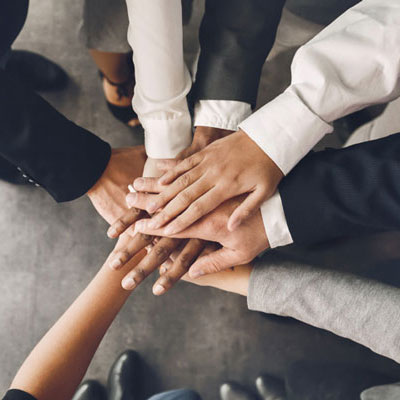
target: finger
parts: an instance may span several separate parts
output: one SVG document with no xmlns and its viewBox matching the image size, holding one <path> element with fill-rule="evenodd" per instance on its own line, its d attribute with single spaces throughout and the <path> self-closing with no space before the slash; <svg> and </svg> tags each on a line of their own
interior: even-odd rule
<svg viewBox="0 0 400 400">
<path fill-rule="evenodd" d="M 157 199 L 157 195 L 153 194 L 138 192 L 134 193 L 129 193 L 126 197 L 126 202 L 129 208 L 137 208 L 141 210 L 146 210 L 149 214 L 153 213 L 151 205 Z"/>
<path fill-rule="evenodd" d="M 136 236 L 129 240 L 125 246 L 117 246 L 111 254 L 108 260 L 108 264 L 111 269 L 117 270 L 121 268 L 135 256 L 139 251 L 143 249 L 147 246 L 152 243 L 152 236 L 144 234 L 137 234 Z"/>
<path fill-rule="evenodd" d="M 189 278 L 195 279 L 201 276 L 208 274 L 219 272 L 234 266 L 242 263 L 238 256 L 237 252 L 233 250 L 224 247 L 198 259 L 192 266 L 189 271 Z"/>
<path fill-rule="evenodd" d="M 265 194 L 263 190 L 256 190 L 248 195 L 245 199 L 235 210 L 231 215 L 228 221 L 227 226 L 228 230 L 232 232 L 236 229 L 246 220 L 257 211 L 265 200 Z"/>
<path fill-rule="evenodd" d="M 163 275 L 165 273 L 171 268 L 173 264 L 173 260 L 170 258 L 169 258 L 160 266 L 159 271 L 160 275 Z"/>
<path fill-rule="evenodd" d="M 190 208 L 190 214 L 194 222 L 205 214 L 200 207 L 204 207 L 203 202 L 198 203 L 197 199 L 202 196 L 208 191 L 207 184 L 208 183 L 203 180 L 196 182 L 188 188 L 181 192 L 166 205 L 162 211 L 152 217 L 151 221 L 149 221 L 149 228 L 157 229 L 163 226 L 184 211 Z M 168 233 L 166 230 L 166 235 L 177 233 L 185 228 Z M 173 221 L 173 226 L 176 226 Z"/>
<path fill-rule="evenodd" d="M 162 275 L 156 282 L 153 287 L 153 294 L 158 296 L 163 294 L 169 290 L 182 276 L 186 274 L 194 260 L 197 258 L 202 251 L 204 247 L 204 242 L 196 239 L 191 239 L 193 240 L 188 241 L 186 245 L 177 257 L 171 266 Z"/>
<path fill-rule="evenodd" d="M 179 162 L 176 166 L 169 170 L 162 176 L 159 179 L 159 183 L 163 185 L 169 184 L 183 174 L 188 171 L 192 169 L 198 165 L 202 159 L 202 156 L 199 152 Z"/>
<path fill-rule="evenodd" d="M 133 186 L 136 191 L 142 192 L 155 193 L 159 193 L 164 189 L 164 185 L 160 184 L 159 179 L 160 178 L 145 177 L 141 177 L 136 179 L 133 183 Z"/>
<path fill-rule="evenodd" d="M 136 222 L 142 215 L 143 217 L 142 211 L 136 208 L 131 208 L 120 218 L 112 224 L 109 228 L 107 232 L 108 237 L 112 238 L 116 238 L 126 231 L 126 229 Z"/>
<path fill-rule="evenodd" d="M 164 231 L 166 236 L 174 235 L 186 229 L 198 220 L 218 207 L 224 200 L 224 195 L 221 191 L 214 188 L 204 194 L 195 201 L 195 197 L 188 193 L 187 197 L 189 204 L 188 208 L 184 212 L 184 203 L 179 200 L 179 195 L 166 206 L 164 210 L 152 219 L 159 219 L 162 223 L 155 228 L 157 228 L 165 224 L 166 221 L 170 220 L 174 213 L 170 210 L 180 211 L 176 213 L 176 215 L 181 214 L 174 220 L 165 227 Z"/>
<path fill-rule="evenodd" d="M 165 188 L 155 199 L 149 206 L 149 212 L 154 213 L 173 199 L 178 198 L 174 204 L 181 203 L 187 207 L 193 199 L 195 199 L 200 196 L 212 186 L 214 185 L 214 181 L 210 183 L 203 179 L 201 183 L 197 181 L 201 177 L 201 173 L 200 169 L 194 169 L 180 177 L 170 185 L 164 187 Z M 173 216 L 177 215 L 175 211 Z"/>
<path fill-rule="evenodd" d="M 179 164 L 181 160 L 177 157 L 174 159 L 169 159 L 159 160 L 156 165 L 157 165 L 157 168 L 162 171 L 165 172 L 175 167 Z M 184 149 L 183 152 L 185 151 Z"/>
<path fill-rule="evenodd" d="M 126 290 L 132 290 L 138 286 L 145 278 L 155 270 L 168 259 L 170 254 L 174 251 L 177 245 L 179 245 L 180 240 L 167 238 L 162 238 L 153 248 L 150 253 L 145 256 L 136 266 L 136 267 L 125 276 L 122 282 L 122 287 Z"/>
<path fill-rule="evenodd" d="M 176 157 L 176 160 L 180 160 L 178 162 L 185 159 L 186 158 L 193 154 L 194 154 L 195 151 L 192 150 L 192 146 L 188 147 L 190 148 L 185 149 L 179 153 Z M 165 171 L 168 171 L 170 169 L 165 169 Z M 177 164 L 176 162 L 175 167 Z"/>
</svg>

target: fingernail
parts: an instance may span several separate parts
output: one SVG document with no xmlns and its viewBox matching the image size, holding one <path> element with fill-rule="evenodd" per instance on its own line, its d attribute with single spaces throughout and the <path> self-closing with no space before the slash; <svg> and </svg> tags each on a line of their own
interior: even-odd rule
<svg viewBox="0 0 400 400">
<path fill-rule="evenodd" d="M 129 193 L 126 197 L 126 202 L 129 208 L 132 208 L 135 204 L 137 198 L 137 194 L 135 193 Z"/>
<path fill-rule="evenodd" d="M 200 270 L 196 270 L 194 271 L 189 271 L 189 274 L 190 278 L 195 279 L 204 275 L 205 275 L 204 271 Z"/>
<path fill-rule="evenodd" d="M 137 178 L 134 182 L 134 188 L 137 190 L 142 188 L 144 184 L 144 179 L 142 178 Z"/>
<path fill-rule="evenodd" d="M 122 263 L 121 259 L 117 258 L 118 259 L 114 259 L 110 264 L 110 267 L 115 270 L 117 270 L 122 264 Z"/>
<path fill-rule="evenodd" d="M 162 285 L 158 284 L 153 288 L 153 294 L 157 296 L 162 295 L 160 294 L 164 293 L 165 289 Z"/>
<path fill-rule="evenodd" d="M 134 185 L 130 184 L 128 185 L 128 189 L 131 193 L 135 193 L 136 191 L 133 186 Z"/>
<path fill-rule="evenodd" d="M 117 231 L 114 227 L 110 227 L 107 232 L 108 237 L 113 238 L 116 236 L 117 236 Z"/>
<path fill-rule="evenodd" d="M 126 290 L 130 290 L 134 289 L 134 288 L 136 284 L 135 280 L 131 277 L 127 278 L 125 278 L 122 282 L 122 287 Z"/>
</svg>

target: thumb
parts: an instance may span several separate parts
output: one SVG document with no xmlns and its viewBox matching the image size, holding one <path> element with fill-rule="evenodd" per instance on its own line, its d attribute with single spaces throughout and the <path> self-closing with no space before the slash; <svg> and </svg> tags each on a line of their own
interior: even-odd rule
<svg viewBox="0 0 400 400">
<path fill-rule="evenodd" d="M 210 274 L 222 271 L 236 265 L 240 264 L 237 252 L 233 250 L 224 247 L 220 249 L 198 258 L 196 262 L 192 265 L 189 271 L 189 278 L 195 279 L 203 275 Z"/>
</svg>

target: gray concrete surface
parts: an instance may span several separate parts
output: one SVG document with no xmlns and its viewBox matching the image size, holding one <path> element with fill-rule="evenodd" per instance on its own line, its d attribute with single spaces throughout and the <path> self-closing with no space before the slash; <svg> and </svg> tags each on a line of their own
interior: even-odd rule
<svg viewBox="0 0 400 400">
<path fill-rule="evenodd" d="M 108 332 L 88 371 L 88 377 L 105 381 L 109 366 L 117 355 L 126 348 L 138 349 L 146 363 L 145 394 L 178 387 L 191 387 L 199 391 L 205 400 L 218 399 L 218 385 L 225 380 L 236 380 L 254 388 L 254 379 L 263 372 L 281 376 L 290 363 L 302 358 L 322 360 L 348 361 L 400 377 L 400 366 L 354 343 L 297 322 L 269 318 L 247 310 L 245 298 L 182 283 L 164 297 L 156 298 L 151 295 L 151 277 L 132 296 Z M 107 225 L 95 212 L 87 198 L 66 204 L 57 204 L 42 190 L 18 187 L 0 182 L 0 233 L 0 393 L 5 391 L 17 369 L 33 346 L 80 292 L 102 264 L 113 244 L 105 235 Z M 73 120 L 91 130 L 115 146 L 135 145 L 143 141 L 140 130 L 132 131 L 114 120 L 106 109 L 95 68 L 77 35 L 81 9 L 81 0 L 60 1 L 32 0 L 28 21 L 15 47 L 33 50 L 50 57 L 65 67 L 71 78 L 70 86 L 62 93 L 46 96 L 55 106 Z M 374 273 L 385 260 L 399 260 L 398 236 L 387 234 L 376 237 L 343 241 L 310 249 L 290 248 L 281 250 L 296 257 L 323 265 L 359 270 L 363 273 Z M 280 72 L 267 65 L 264 75 L 261 96 L 269 98 L 268 89 Z M 397 279 L 397 271 L 392 268 L 393 276 Z M 269 72 L 274 80 L 268 80 Z"/>
</svg>

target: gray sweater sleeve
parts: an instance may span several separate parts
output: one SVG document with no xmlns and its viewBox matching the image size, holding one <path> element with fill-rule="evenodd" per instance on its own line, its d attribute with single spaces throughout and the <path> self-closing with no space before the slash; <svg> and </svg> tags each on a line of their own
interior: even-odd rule
<svg viewBox="0 0 400 400">
<path fill-rule="evenodd" d="M 400 362 L 400 289 L 372 280 L 346 273 L 318 268 L 286 261 L 281 262 L 265 256 L 254 268 L 250 280 L 248 298 L 248 306 L 250 310 L 292 317 L 306 323 L 332 332 L 340 336 L 350 339 L 367 347 L 379 354 Z"/>
</svg>

